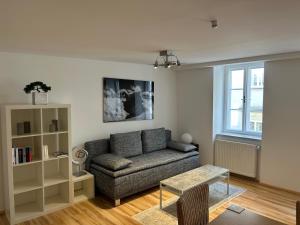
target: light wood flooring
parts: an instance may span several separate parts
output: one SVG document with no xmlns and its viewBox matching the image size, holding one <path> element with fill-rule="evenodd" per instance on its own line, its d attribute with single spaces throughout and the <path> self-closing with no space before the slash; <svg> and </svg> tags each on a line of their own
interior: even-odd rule
<svg viewBox="0 0 300 225">
<path fill-rule="evenodd" d="M 140 224 L 130 218 L 134 215 L 155 205 L 159 204 L 159 188 L 155 188 L 141 194 L 135 195 L 122 201 L 120 206 L 113 208 L 110 202 L 102 197 L 98 197 L 94 200 L 82 202 L 60 211 L 25 222 L 19 225 L 131 225 Z M 295 201 L 300 199 L 300 195 L 264 186 L 252 181 L 247 180 L 240 178 L 232 178 L 230 183 L 247 189 L 247 191 L 238 197 L 234 199 L 228 204 L 222 206 L 210 214 L 210 221 L 223 212 L 230 203 L 237 204 L 248 209 L 255 211 L 256 213 L 264 215 L 287 224 L 295 224 Z M 4 215 L 0 215 L 0 225 L 7 225 Z M 174 196 L 170 193 L 164 192 L 163 198 L 166 200 Z"/>
</svg>

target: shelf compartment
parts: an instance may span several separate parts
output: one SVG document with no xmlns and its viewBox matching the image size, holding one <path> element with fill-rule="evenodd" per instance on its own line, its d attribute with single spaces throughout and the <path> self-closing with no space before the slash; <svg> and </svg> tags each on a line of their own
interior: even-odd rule
<svg viewBox="0 0 300 225">
<path fill-rule="evenodd" d="M 74 198 L 74 202 L 78 202 L 83 201 L 90 199 L 94 197 L 94 180 L 93 175 L 89 174 L 82 176 L 83 178 L 80 179 L 80 177 L 73 177 L 73 184 Z"/>
<path fill-rule="evenodd" d="M 46 187 L 58 184 L 63 183 L 69 180 L 67 179 L 69 178 L 66 178 L 63 176 L 59 174 L 55 174 L 55 175 L 47 177 L 46 179 L 45 177 L 45 184 L 44 182 L 45 187 Z"/>
<path fill-rule="evenodd" d="M 42 152 L 41 148 L 42 138 L 41 136 L 32 136 L 30 137 L 25 137 L 14 139 L 12 141 L 12 147 L 15 148 L 21 148 L 30 147 L 32 150 L 32 162 L 42 160 Z M 29 162 L 24 162 L 27 163 L 31 163 Z M 20 164 L 15 164 L 18 165 L 22 165 Z"/>
<path fill-rule="evenodd" d="M 55 185 L 48 187 L 45 188 L 45 210 L 47 211 L 51 210 L 55 210 L 63 207 L 70 202 L 69 189 L 70 182 L 68 180 L 67 182 L 56 185 Z"/>
<path fill-rule="evenodd" d="M 43 143 L 44 147 L 46 144 L 48 147 L 48 158 L 52 158 L 57 156 L 55 154 L 59 153 L 63 153 L 67 154 L 68 152 L 68 133 L 59 133 L 55 134 L 43 135 Z M 45 155 L 44 159 L 47 160 L 47 158 Z"/>
<path fill-rule="evenodd" d="M 13 170 L 14 191 L 14 194 L 18 194 L 23 193 L 37 189 L 42 187 L 43 183 L 42 178 L 42 164 L 40 161 L 39 163 L 29 164 L 26 166 L 22 166 L 14 167 Z"/>
<path fill-rule="evenodd" d="M 67 158 L 59 158 L 56 160 L 49 160 L 44 162 L 44 186 L 46 187 L 58 184 L 65 182 L 69 180 L 69 158 L 65 157 Z"/>
<path fill-rule="evenodd" d="M 19 109 L 17 110 L 12 110 L 11 113 L 11 120 L 12 136 L 15 137 L 25 135 L 29 135 L 40 134 L 41 132 L 41 109 Z M 23 123 L 26 121 L 30 122 L 30 133 L 24 133 L 24 129 L 22 129 L 18 132 L 17 124 L 19 123 Z"/>
<path fill-rule="evenodd" d="M 18 182 L 20 183 L 15 183 L 14 188 L 14 194 L 18 194 L 23 193 L 30 191 L 40 189 L 38 188 L 42 188 L 42 186 L 38 181 L 34 180 L 28 180 L 30 181 Z"/>
<path fill-rule="evenodd" d="M 68 109 L 66 108 L 45 108 L 47 109 L 42 109 L 43 125 L 43 132 L 45 133 L 60 132 L 64 132 L 68 131 Z M 57 120 L 58 124 L 57 123 L 57 127 L 53 126 L 53 120 Z"/>
<path fill-rule="evenodd" d="M 25 193 L 17 194 L 16 194 L 14 198 L 15 206 L 15 218 L 14 216 L 15 223 L 21 222 L 28 219 L 40 214 L 43 212 L 43 191 L 42 189 L 39 189 L 31 191 Z"/>
</svg>

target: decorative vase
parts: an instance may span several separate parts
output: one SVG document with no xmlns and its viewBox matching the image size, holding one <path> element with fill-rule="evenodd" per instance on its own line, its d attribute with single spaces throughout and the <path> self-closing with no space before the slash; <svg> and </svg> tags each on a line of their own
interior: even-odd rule
<svg viewBox="0 0 300 225">
<path fill-rule="evenodd" d="M 23 122 L 24 124 L 24 134 L 28 134 L 31 133 L 31 125 L 30 121 L 25 121 Z"/>
<path fill-rule="evenodd" d="M 54 119 L 53 121 L 52 119 L 52 123 L 54 126 L 55 131 L 58 131 L 59 129 L 59 127 L 58 120 Z"/>
<path fill-rule="evenodd" d="M 22 122 L 18 122 L 17 125 L 17 135 L 23 135 L 24 133 L 24 123 Z"/>
<path fill-rule="evenodd" d="M 32 92 L 32 104 L 35 105 L 47 105 L 48 103 L 48 93 L 46 92 Z"/>
<path fill-rule="evenodd" d="M 49 159 L 48 145 L 43 145 L 44 159 Z"/>
</svg>

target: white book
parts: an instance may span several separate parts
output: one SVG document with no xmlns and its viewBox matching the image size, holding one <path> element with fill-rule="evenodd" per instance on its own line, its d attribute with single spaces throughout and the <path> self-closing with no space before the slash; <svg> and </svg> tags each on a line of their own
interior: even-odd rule
<svg viewBox="0 0 300 225">
<path fill-rule="evenodd" d="M 14 166 L 16 162 L 15 161 L 15 148 L 12 148 L 12 163 Z"/>
<path fill-rule="evenodd" d="M 15 148 L 15 160 L 16 164 L 19 164 L 19 159 L 18 148 Z"/>
</svg>

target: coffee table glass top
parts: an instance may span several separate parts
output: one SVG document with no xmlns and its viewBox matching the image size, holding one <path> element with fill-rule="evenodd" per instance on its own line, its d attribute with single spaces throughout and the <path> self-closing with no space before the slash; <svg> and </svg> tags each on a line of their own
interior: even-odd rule
<svg viewBox="0 0 300 225">
<path fill-rule="evenodd" d="M 171 188 L 181 192 L 185 191 L 199 184 L 206 183 L 214 179 L 227 173 L 229 173 L 229 170 L 227 169 L 211 165 L 206 165 L 186 172 L 166 179 L 161 181 L 160 184 L 163 186 L 171 187 Z"/>
</svg>

